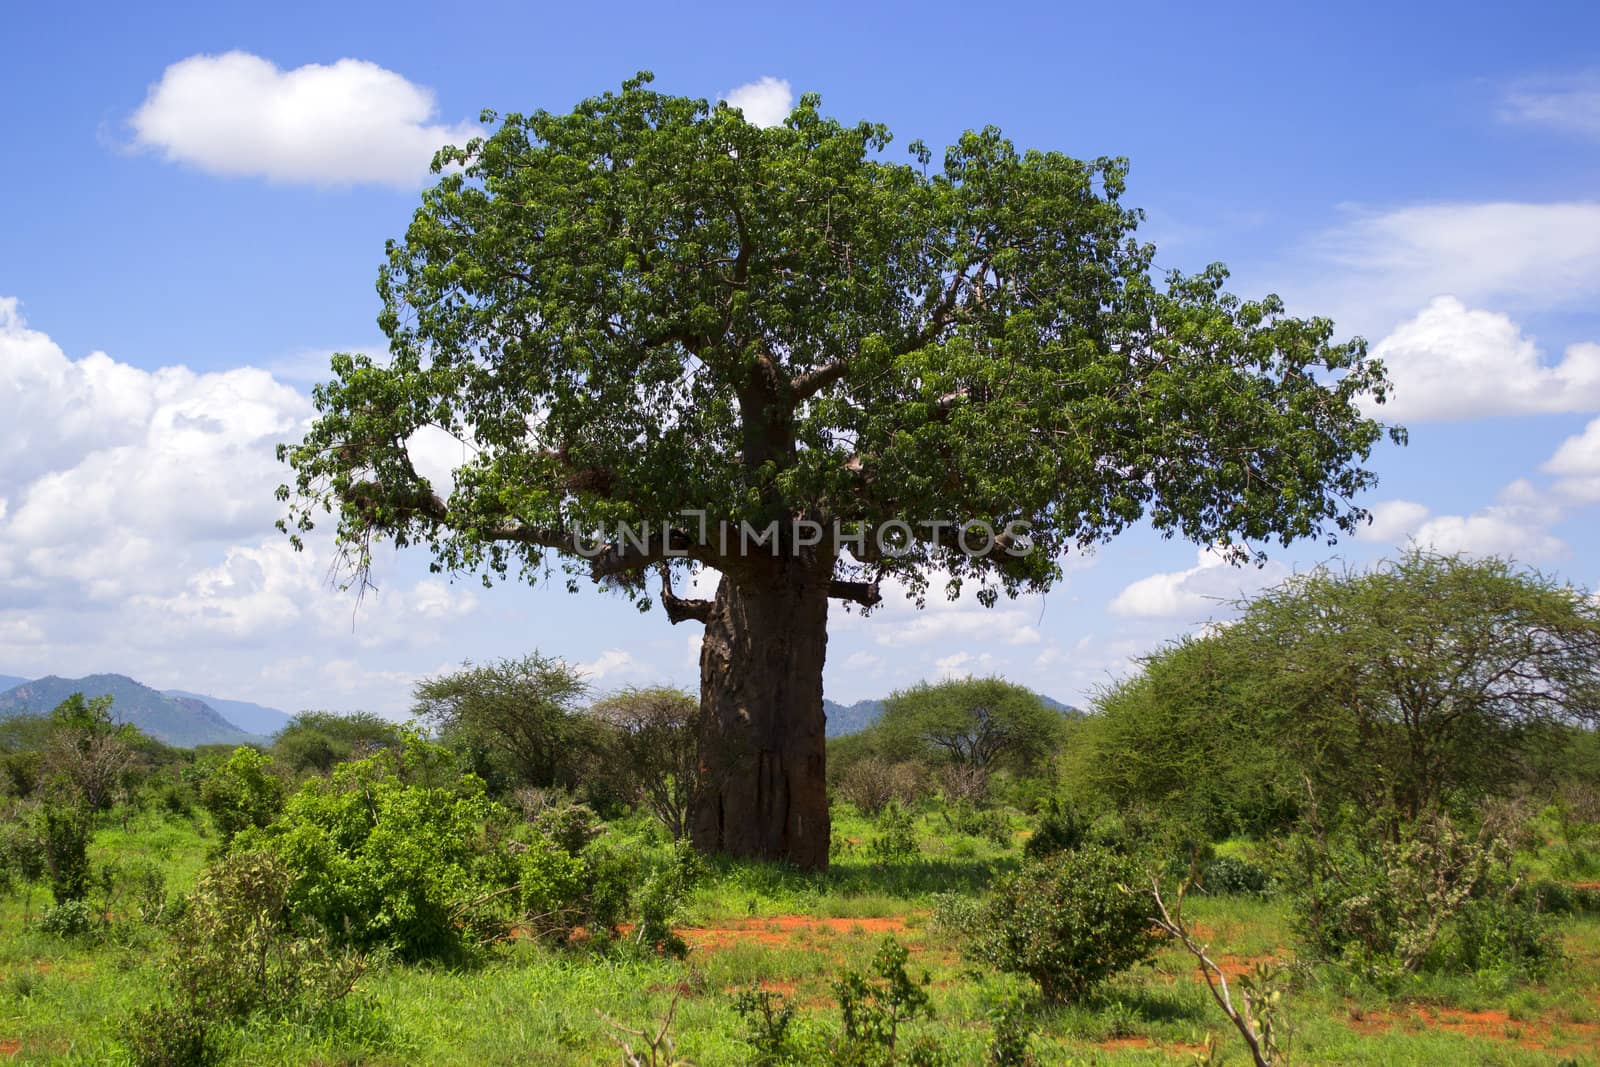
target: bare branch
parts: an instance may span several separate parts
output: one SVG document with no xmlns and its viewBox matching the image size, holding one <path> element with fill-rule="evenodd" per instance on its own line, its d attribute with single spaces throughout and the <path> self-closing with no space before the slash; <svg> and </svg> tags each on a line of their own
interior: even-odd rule
<svg viewBox="0 0 1600 1067">
<path fill-rule="evenodd" d="M 695 598 L 681 598 L 674 594 L 671 585 L 670 570 L 668 565 L 662 564 L 660 569 L 661 577 L 661 601 L 669 621 L 674 625 L 683 621 L 697 621 L 703 624 L 708 622 L 714 605 L 713 601 Z"/>
</svg>

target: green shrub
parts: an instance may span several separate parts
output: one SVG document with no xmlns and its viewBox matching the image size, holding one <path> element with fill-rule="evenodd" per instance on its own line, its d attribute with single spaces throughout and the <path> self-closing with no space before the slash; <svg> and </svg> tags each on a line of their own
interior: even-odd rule
<svg viewBox="0 0 1600 1067">
<path fill-rule="evenodd" d="M 984 911 L 983 901 L 968 894 L 959 892 L 935 893 L 931 899 L 932 906 L 930 920 L 934 928 L 944 933 L 959 936 L 967 936 L 975 933 L 980 927 Z"/>
<path fill-rule="evenodd" d="M 196 793 L 185 780 L 171 776 L 163 776 L 146 783 L 139 800 L 148 810 L 161 813 L 174 818 L 188 818 L 193 816 L 197 801 Z"/>
<path fill-rule="evenodd" d="M 892 801 L 881 812 L 875 821 L 877 832 L 869 841 L 868 854 L 875 864 L 893 864 L 909 862 L 919 857 L 921 852 L 918 840 L 915 814 Z"/>
<path fill-rule="evenodd" d="M 1464 832 L 1446 815 L 1437 814 L 1397 826 L 1385 820 L 1346 825 L 1330 832 L 1317 824 L 1289 838 L 1281 850 L 1278 879 L 1289 894 L 1292 928 L 1304 946 L 1320 959 L 1343 963 L 1365 978 L 1386 982 L 1416 972 L 1460 972 L 1500 967 L 1532 975 L 1542 973 L 1557 956 L 1557 943 L 1548 916 L 1540 914 L 1535 896 L 1519 889 L 1510 867 L 1511 849 L 1486 829 L 1474 834 Z"/>
<path fill-rule="evenodd" d="M 920 1018 L 933 1019 L 934 1012 L 927 989 L 932 980 L 925 972 L 919 981 L 912 979 L 905 969 L 909 954 L 893 937 L 886 937 L 866 972 L 847 971 L 832 985 L 841 1009 L 842 1029 L 827 1051 L 826 1062 L 843 1067 L 887 1067 L 894 1064 L 927 1065 L 943 1062 L 937 1048 L 929 1039 L 916 1040 L 901 1058 L 901 1027 Z"/>
<path fill-rule="evenodd" d="M 160 924 L 168 911 L 170 901 L 164 872 L 158 864 L 150 861 L 138 861 L 130 865 L 123 876 L 135 913 L 141 922 L 152 925 Z"/>
<path fill-rule="evenodd" d="M 241 833 L 235 847 L 264 849 L 280 859 L 291 876 L 287 897 L 296 916 L 311 919 L 358 949 L 390 946 L 407 959 L 453 956 L 505 930 L 505 907 L 495 907 L 503 890 L 514 883 L 514 861 L 486 832 L 488 823 L 506 813 L 484 795 L 483 782 L 470 775 L 455 778 L 450 786 L 414 784 L 406 779 L 435 780 L 441 748 L 412 737 L 403 750 L 386 749 L 368 758 L 338 765 L 327 779 L 312 779 L 290 798 L 274 824 Z"/>
<path fill-rule="evenodd" d="M 795 1005 L 780 993 L 758 987 L 740 991 L 734 1002 L 734 1009 L 745 1025 L 745 1040 L 755 1051 L 749 1062 L 752 1067 L 777 1067 L 798 1062 L 802 1054 L 791 1031 L 795 1010 Z"/>
<path fill-rule="evenodd" d="M 1243 895 L 1266 896 L 1272 893 L 1275 887 L 1270 873 L 1258 865 L 1235 856 L 1217 856 L 1203 866 L 1200 880 L 1202 888 L 1209 893 L 1219 895 Z"/>
<path fill-rule="evenodd" d="M 603 832 L 604 825 L 592 809 L 582 803 L 572 803 L 544 808 L 531 819 L 534 829 L 573 856 L 580 855 L 586 846 Z"/>
<path fill-rule="evenodd" d="M 200 789 L 200 804 L 211 816 L 225 849 L 242 830 L 268 826 L 283 808 L 285 790 L 283 782 L 273 771 L 271 757 L 251 747 L 239 747 L 204 779 Z"/>
<path fill-rule="evenodd" d="M 87 851 L 92 832 L 92 815 L 88 808 L 80 804 L 61 801 L 48 801 L 40 808 L 41 838 L 44 863 L 54 900 L 59 903 L 80 900 L 87 894 L 90 875 L 90 864 Z"/>
<path fill-rule="evenodd" d="M 23 817 L 0 823 L 0 890 L 11 891 L 14 881 L 30 884 L 43 877 L 47 869 L 45 844 L 41 834 L 35 831 L 33 817 Z"/>
<path fill-rule="evenodd" d="M 84 899 L 66 899 L 46 909 L 39 918 L 39 929 L 48 934 L 68 939 L 84 939 L 95 933 L 104 923 L 90 905 Z"/>
<path fill-rule="evenodd" d="M 612 936 L 624 916 L 631 894 L 641 875 L 637 856 L 617 850 L 605 842 L 595 842 L 576 855 L 550 838 L 536 832 L 530 841 L 517 843 L 513 867 L 522 928 L 531 935 L 564 944 L 576 929 L 582 928 L 589 935 Z M 666 898 L 666 885 L 659 884 L 647 893 L 641 888 L 641 896 L 652 897 L 644 905 L 652 909 L 653 933 L 659 933 L 676 902 Z"/>
<path fill-rule="evenodd" d="M 123 1027 L 122 1036 L 135 1067 L 211 1067 L 224 1061 L 215 1036 L 215 1027 L 191 1009 L 166 1005 L 157 1005 L 134 1012 Z"/>
<path fill-rule="evenodd" d="M 944 821 L 948 827 L 958 833 L 987 840 L 997 848 L 1007 849 L 1012 845 L 1011 824 L 1004 811 L 996 808 L 981 808 L 969 802 L 962 801 L 945 808 L 943 814 Z"/>
<path fill-rule="evenodd" d="M 646 878 L 638 893 L 638 923 L 635 932 L 635 942 L 644 948 L 658 950 L 679 958 L 687 954 L 687 946 L 674 929 L 685 899 L 703 874 L 703 866 L 698 855 L 686 841 L 678 841 L 672 850 L 669 862 Z"/>
<path fill-rule="evenodd" d="M 259 1013 L 304 1019 L 325 1011 L 348 995 L 365 965 L 359 956 L 338 952 L 313 925 L 297 929 L 289 905 L 290 872 L 280 859 L 267 852 L 235 851 L 204 872 L 173 925 L 171 949 L 160 965 L 167 998 L 133 1014 L 124 1025 L 123 1038 L 136 1065 L 202 1065 L 220 1062 L 219 1035 Z"/>
<path fill-rule="evenodd" d="M 1025 843 L 1024 852 L 1029 859 L 1036 859 L 1056 853 L 1075 850 L 1085 842 L 1088 832 L 1088 826 L 1072 805 L 1053 796 L 1046 802 L 1037 828 Z"/>
<path fill-rule="evenodd" d="M 1153 907 L 1147 895 L 1129 890 L 1143 882 L 1143 872 L 1133 860 L 1095 845 L 1084 845 L 1074 851 L 1057 853 L 998 879 L 983 913 L 973 950 L 979 959 L 1003 971 L 1032 978 L 1048 1001 L 1075 1002 L 1114 974 L 1150 958 L 1157 937 L 1152 924 Z"/>
<path fill-rule="evenodd" d="M 1030 1049 L 1032 1033 L 1028 1025 L 1025 1005 L 1019 997 L 1011 996 L 1001 1000 L 988 1014 L 993 1036 L 985 1058 L 985 1067 L 1032 1067 L 1038 1062 Z"/>
</svg>

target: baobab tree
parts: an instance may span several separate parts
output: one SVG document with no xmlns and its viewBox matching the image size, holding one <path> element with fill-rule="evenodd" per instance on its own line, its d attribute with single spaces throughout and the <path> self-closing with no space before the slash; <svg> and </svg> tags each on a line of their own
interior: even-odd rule
<svg viewBox="0 0 1600 1067">
<path fill-rule="evenodd" d="M 1387 384 L 1360 340 L 1335 344 L 1330 321 L 1289 317 L 1276 297 L 1246 302 L 1224 292 L 1225 270 L 1152 278 L 1153 246 L 1135 239 L 1140 213 L 1123 205 L 1125 161 L 1018 150 L 995 129 L 965 133 L 940 162 L 918 141 L 906 163 L 889 160 L 886 128 L 826 118 L 808 94 L 779 127 L 758 128 L 729 106 L 653 92 L 647 73 L 566 113 L 484 114 L 494 132 L 437 154 L 435 182 L 379 273 L 388 359 L 342 354 L 314 396 L 320 415 L 303 441 L 282 451 L 294 471 L 284 526 L 297 539 L 330 512 L 348 563 L 363 578 L 374 541 L 427 545 L 436 569 L 535 580 L 562 570 L 571 589 L 584 578 L 664 608 L 670 621 L 703 623 L 699 794 L 692 833 L 700 847 L 821 867 L 829 856 L 822 681 L 830 600 L 868 610 L 885 579 L 898 579 L 920 603 L 931 582 L 976 587 L 983 603 L 1052 585 L 1065 552 L 1106 540 L 1136 521 L 1248 557 L 1270 540 L 1332 536 L 1365 517 L 1353 498 L 1374 480 L 1362 465 L 1384 430 L 1356 407 Z M 407 442 L 431 425 L 472 445 L 449 485 L 434 485 L 414 468 Z M 672 581 L 693 566 L 717 573 L 713 599 L 677 595 Z"/>
</svg>

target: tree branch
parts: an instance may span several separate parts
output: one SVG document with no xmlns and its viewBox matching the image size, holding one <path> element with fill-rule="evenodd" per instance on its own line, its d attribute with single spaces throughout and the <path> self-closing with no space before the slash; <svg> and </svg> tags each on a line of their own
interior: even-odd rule
<svg viewBox="0 0 1600 1067">
<path fill-rule="evenodd" d="M 828 597 L 854 602 L 869 608 L 881 603 L 882 599 L 878 582 L 851 581 L 836 579 L 830 581 Z"/>
<path fill-rule="evenodd" d="M 697 621 L 703 624 L 707 623 L 714 605 L 713 601 L 694 598 L 680 598 L 673 593 L 671 585 L 670 571 L 667 565 L 663 564 L 660 569 L 661 573 L 661 601 L 669 621 L 674 625 L 683 621 Z"/>
<path fill-rule="evenodd" d="M 792 380 L 791 387 L 794 399 L 800 401 L 807 399 L 825 389 L 830 385 L 844 377 L 849 368 L 848 360 L 840 359 L 800 375 Z"/>
</svg>

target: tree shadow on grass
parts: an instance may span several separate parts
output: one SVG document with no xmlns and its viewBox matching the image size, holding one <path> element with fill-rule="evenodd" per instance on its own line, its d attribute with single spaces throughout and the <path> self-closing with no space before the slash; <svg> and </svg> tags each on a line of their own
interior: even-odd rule
<svg viewBox="0 0 1600 1067">
<path fill-rule="evenodd" d="M 1017 869 L 1020 860 L 1010 857 L 990 859 L 918 859 L 884 864 L 852 857 L 835 860 L 827 872 L 807 872 L 781 862 L 731 859 L 715 855 L 706 859 L 716 881 L 726 888 L 767 896 L 834 893 L 846 896 L 879 896 L 915 898 L 943 892 L 982 893 L 997 875 Z"/>
</svg>

